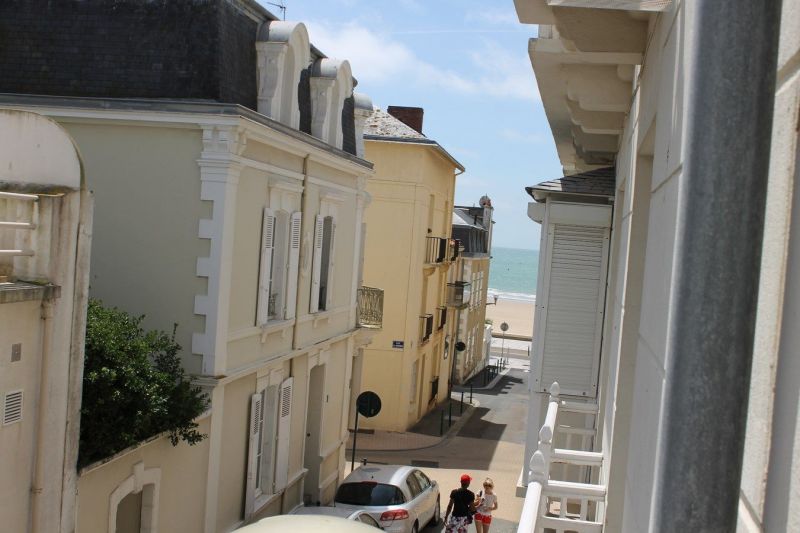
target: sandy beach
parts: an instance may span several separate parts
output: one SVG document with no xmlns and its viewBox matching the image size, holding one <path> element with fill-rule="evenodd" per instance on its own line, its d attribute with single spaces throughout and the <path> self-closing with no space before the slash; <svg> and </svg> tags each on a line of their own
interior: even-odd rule
<svg viewBox="0 0 800 533">
<path fill-rule="evenodd" d="M 498 337 L 501 333 L 500 324 L 504 322 L 508 322 L 509 328 L 506 334 L 517 336 L 529 337 L 532 335 L 534 312 L 534 303 L 507 299 L 500 297 L 495 305 L 488 305 L 486 308 L 486 318 L 492 320 L 493 334 Z"/>
</svg>

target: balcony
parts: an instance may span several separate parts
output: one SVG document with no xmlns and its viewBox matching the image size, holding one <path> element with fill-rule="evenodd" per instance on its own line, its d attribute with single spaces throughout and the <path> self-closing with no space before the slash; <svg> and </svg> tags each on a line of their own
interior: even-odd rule
<svg viewBox="0 0 800 533">
<path fill-rule="evenodd" d="M 420 344 L 425 344 L 430 338 L 432 334 L 433 330 L 433 314 L 420 315 Z"/>
<path fill-rule="evenodd" d="M 357 294 L 357 314 L 358 326 L 362 328 L 377 329 L 382 329 L 382 324 L 384 297 L 384 293 L 383 289 L 368 287 L 359 287 Z"/>
<path fill-rule="evenodd" d="M 462 244 L 460 240 L 456 239 L 450 239 L 449 246 L 449 259 L 451 262 L 456 260 L 461 254 L 462 248 Z"/>
<path fill-rule="evenodd" d="M 538 448 L 530 460 L 529 481 L 517 533 L 535 533 L 543 531 L 590 533 L 603 533 L 602 515 L 606 494 L 606 486 L 589 483 L 596 477 L 603 463 L 602 453 L 589 451 L 596 431 L 559 423 L 559 416 L 566 413 L 595 419 L 598 411 L 596 404 L 564 401 L 560 400 L 558 383 L 553 382 L 544 424 L 540 430 Z M 570 448 L 576 438 L 581 442 L 579 450 Z M 567 448 L 553 448 L 557 439 L 564 443 Z"/>
<path fill-rule="evenodd" d="M 451 307 L 460 309 L 465 307 L 469 304 L 471 297 L 471 285 L 469 282 L 459 281 L 458 282 L 448 283 L 447 286 L 447 307 Z"/>
<path fill-rule="evenodd" d="M 436 265 L 444 263 L 448 260 L 448 254 L 450 239 L 439 237 L 426 237 L 425 263 L 429 265 Z"/>
</svg>

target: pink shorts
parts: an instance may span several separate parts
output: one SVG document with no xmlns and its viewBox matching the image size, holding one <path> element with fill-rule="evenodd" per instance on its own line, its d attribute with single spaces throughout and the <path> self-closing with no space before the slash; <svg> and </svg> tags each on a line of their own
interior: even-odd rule
<svg viewBox="0 0 800 533">
<path fill-rule="evenodd" d="M 486 525 L 488 525 L 491 523 L 492 517 L 490 514 L 485 514 L 477 513 L 474 515 L 474 519 L 476 522 L 480 522 Z"/>
</svg>

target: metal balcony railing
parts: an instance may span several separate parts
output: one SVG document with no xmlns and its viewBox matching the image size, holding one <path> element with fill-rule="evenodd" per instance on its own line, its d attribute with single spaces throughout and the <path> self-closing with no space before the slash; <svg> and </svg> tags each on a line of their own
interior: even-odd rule
<svg viewBox="0 0 800 533">
<path fill-rule="evenodd" d="M 577 469 L 577 478 L 586 481 L 592 478 L 591 469 L 602 468 L 603 457 L 601 452 L 588 451 L 595 433 L 592 429 L 581 430 L 577 435 L 582 441 L 582 450 L 554 448 L 554 439 L 562 433 L 566 434 L 566 443 L 572 443 L 575 428 L 558 425 L 559 412 L 572 412 L 596 418 L 598 409 L 596 404 L 563 401 L 559 399 L 560 387 L 555 381 L 551 386 L 551 390 L 545 421 L 539 433 L 538 448 L 530 460 L 529 482 L 517 533 L 540 533 L 546 531 L 588 533 L 603 533 L 601 506 L 605 504 L 606 486 L 584 482 L 567 481 L 568 468 Z M 552 479 L 551 466 L 555 463 L 562 465 L 562 479 Z"/>
<path fill-rule="evenodd" d="M 384 298 L 384 293 L 383 289 L 368 287 L 359 287 L 357 296 L 358 326 L 364 328 L 381 329 L 382 325 Z"/>
<path fill-rule="evenodd" d="M 439 316 L 438 328 L 439 330 L 443 329 L 446 324 L 447 320 L 447 307 L 445 306 L 440 306 L 439 308 L 438 306 Z"/>
<path fill-rule="evenodd" d="M 421 335 L 420 333 L 421 340 L 421 344 L 426 343 L 430 338 L 432 334 L 433 330 L 433 314 L 420 315 L 420 323 Z"/>
<path fill-rule="evenodd" d="M 441 264 L 449 260 L 450 239 L 439 237 L 426 237 L 425 264 Z"/>
<path fill-rule="evenodd" d="M 447 286 L 447 307 L 462 308 L 469 304 L 471 297 L 471 285 L 469 282 L 459 281 L 458 282 L 448 283 Z"/>
<path fill-rule="evenodd" d="M 449 259 L 451 262 L 456 260 L 462 253 L 463 248 L 460 239 L 451 239 L 450 242 Z"/>
</svg>

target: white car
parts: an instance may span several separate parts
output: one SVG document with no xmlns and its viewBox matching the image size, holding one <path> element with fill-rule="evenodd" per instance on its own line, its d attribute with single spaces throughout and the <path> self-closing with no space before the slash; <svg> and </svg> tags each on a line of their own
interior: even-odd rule
<svg viewBox="0 0 800 533">
<path fill-rule="evenodd" d="M 429 479 L 422 471 L 414 467 L 393 465 L 370 465 L 360 467 L 347 476 L 338 489 L 335 498 L 335 507 L 354 510 L 363 509 L 375 518 L 384 530 L 395 533 L 417 533 L 429 523 L 435 524 L 439 523 L 441 512 L 438 483 Z"/>
<path fill-rule="evenodd" d="M 281 532 L 304 533 L 375 533 L 375 528 L 360 522 L 338 517 L 320 515 L 316 516 L 302 515 L 280 515 L 263 519 L 257 522 L 235 530 L 235 533 L 270 533 Z"/>
</svg>

